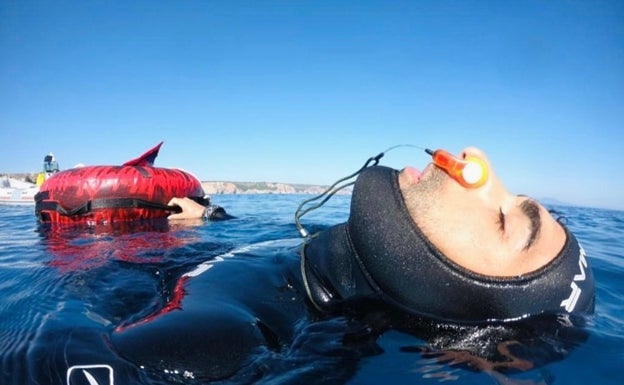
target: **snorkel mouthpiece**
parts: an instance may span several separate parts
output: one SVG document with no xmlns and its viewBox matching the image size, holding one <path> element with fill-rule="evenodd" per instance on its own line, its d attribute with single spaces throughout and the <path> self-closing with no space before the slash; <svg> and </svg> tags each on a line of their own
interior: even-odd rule
<svg viewBox="0 0 624 385">
<path fill-rule="evenodd" d="M 477 188 L 482 186 L 488 179 L 488 172 L 485 162 L 481 159 L 473 156 L 469 156 L 465 159 L 459 159 L 448 152 L 444 150 L 440 149 L 433 151 L 429 149 L 424 149 L 428 154 L 432 156 L 434 164 L 442 169 L 462 186 L 468 188 Z"/>
</svg>

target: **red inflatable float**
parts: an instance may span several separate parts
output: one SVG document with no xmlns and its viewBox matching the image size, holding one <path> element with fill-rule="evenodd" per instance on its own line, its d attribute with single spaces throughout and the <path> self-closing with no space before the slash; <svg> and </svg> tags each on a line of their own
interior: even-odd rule
<svg viewBox="0 0 624 385">
<path fill-rule="evenodd" d="M 40 222 L 58 224 L 84 224 L 92 226 L 147 219 L 164 218 L 178 207 L 166 206 L 172 197 L 189 197 L 200 201 L 204 199 L 204 192 L 200 182 L 192 175 L 182 170 L 152 167 L 162 142 L 140 157 L 125 163 L 121 166 L 94 166 L 75 168 L 59 172 L 44 182 L 35 198 L 35 212 Z"/>
</svg>

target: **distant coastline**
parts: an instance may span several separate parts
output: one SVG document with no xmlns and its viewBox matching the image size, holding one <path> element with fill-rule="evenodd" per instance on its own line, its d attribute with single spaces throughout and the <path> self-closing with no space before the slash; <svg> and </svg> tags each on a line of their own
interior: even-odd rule
<svg viewBox="0 0 624 385">
<path fill-rule="evenodd" d="M 201 184 L 206 194 L 210 195 L 231 194 L 321 194 L 329 186 L 306 184 L 296 184 L 276 182 L 248 182 L 226 181 L 201 181 Z M 8 176 L 8 177 L 28 182 L 35 183 L 37 177 L 37 173 L 0 173 L 0 177 Z M 337 194 L 350 194 L 352 190 L 348 187 Z"/>
<path fill-rule="evenodd" d="M 276 182 L 246 182 L 224 181 L 202 181 L 201 183 L 205 193 L 209 195 L 230 194 L 320 194 L 324 192 L 328 186 L 321 185 L 295 184 Z M 347 188 L 339 192 L 339 194 L 351 194 L 351 188 Z"/>
<path fill-rule="evenodd" d="M 228 181 L 200 181 L 205 194 L 212 195 L 237 194 L 241 195 L 250 194 L 304 194 L 317 195 L 322 193 L 329 187 L 324 185 L 302 184 L 297 184 L 277 182 L 250 182 Z M 9 176 L 7 177 L 29 182 L 36 183 L 37 173 L 0 173 L 0 177 Z M 541 203 L 548 206 L 578 206 L 578 205 L 548 197 L 537 199 Z M 339 195 L 348 195 L 352 193 L 352 185 L 336 193 Z"/>
</svg>

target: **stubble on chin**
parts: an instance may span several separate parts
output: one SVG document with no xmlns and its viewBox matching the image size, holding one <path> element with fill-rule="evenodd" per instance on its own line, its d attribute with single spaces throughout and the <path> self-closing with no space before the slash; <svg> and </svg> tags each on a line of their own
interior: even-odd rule
<svg viewBox="0 0 624 385">
<path fill-rule="evenodd" d="M 424 222 L 432 220 L 435 216 L 430 214 L 441 204 L 440 194 L 448 177 L 439 168 L 434 168 L 421 179 L 418 183 L 406 186 L 401 190 L 404 198 L 405 204 L 413 220 L 420 226 Z"/>
</svg>

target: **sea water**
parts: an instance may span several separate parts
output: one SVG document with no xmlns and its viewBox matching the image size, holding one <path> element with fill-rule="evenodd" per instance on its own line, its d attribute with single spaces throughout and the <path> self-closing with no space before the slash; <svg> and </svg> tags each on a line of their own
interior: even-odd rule
<svg viewBox="0 0 624 385">
<path fill-rule="evenodd" d="M 169 224 L 132 231 L 106 232 L 79 230 L 59 232 L 43 229 L 37 224 L 32 207 L 0 207 L 0 384 L 93 384 L 160 383 L 141 376 L 124 378 L 123 374 L 106 365 L 70 367 L 71 357 L 84 357 L 85 363 L 94 364 L 103 357 L 112 363 L 118 362 L 105 342 L 112 330 L 130 314 L 146 315 L 166 306 L 176 279 L 213 257 L 256 245 L 268 255 L 275 248 L 299 244 L 300 240 L 293 220 L 296 207 L 307 196 L 285 195 L 222 195 L 213 200 L 238 218 L 231 221 L 194 224 Z M 596 310 L 585 326 L 588 337 L 559 359 L 525 370 L 506 373 L 479 370 L 423 353 L 427 343 L 412 335 L 391 329 L 376 339 L 373 348 L 358 353 L 335 346 L 344 330 L 344 319 L 339 317 L 305 325 L 290 347 L 280 354 L 271 356 L 264 376 L 254 381 L 266 384 L 325 383 L 332 384 L 624 384 L 624 212 L 581 207 L 555 206 L 582 244 L 594 269 L 596 288 Z M 349 196 L 336 196 L 325 205 L 302 219 L 304 226 L 313 231 L 344 221 L 348 216 Z M 181 375 L 175 378 L 184 383 L 201 383 Z M 77 371 L 92 373 L 93 378 L 73 376 Z M 232 378 L 218 383 L 249 383 Z M 297 353 L 297 346 L 306 345 L 306 354 Z"/>
</svg>

